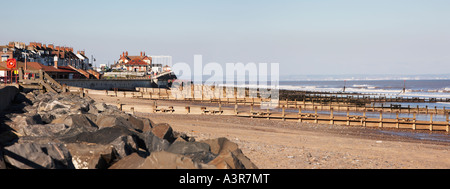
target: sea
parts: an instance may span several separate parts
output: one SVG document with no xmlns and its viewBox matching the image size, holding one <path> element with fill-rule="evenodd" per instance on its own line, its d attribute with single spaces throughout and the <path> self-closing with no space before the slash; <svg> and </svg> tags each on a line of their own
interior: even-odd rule
<svg viewBox="0 0 450 189">
<path fill-rule="evenodd" d="M 442 80 L 331 80 L 309 81 L 279 81 L 279 89 L 301 91 L 337 92 L 356 93 L 366 94 L 370 96 L 402 97 L 438 98 L 446 98 L 450 99 L 450 79 L 446 79 Z M 405 103 L 392 102 L 392 104 L 397 104 L 406 107 L 408 106 L 415 107 L 419 106 L 420 108 L 427 107 L 432 109 L 435 107 L 439 109 L 445 108 L 450 110 L 450 102 L 422 103 L 411 103 L 403 102 Z M 434 121 L 445 121 L 445 115 L 435 115 L 433 118 Z M 429 120 L 430 116 L 428 115 L 418 115 L 417 120 Z M 387 118 L 395 118 L 396 114 L 389 115 L 383 115 Z M 412 114 L 400 114 L 401 117 L 412 117 Z M 383 106 L 390 106 L 391 102 L 384 102 Z M 379 115 L 375 113 L 372 115 L 366 115 L 370 117 L 376 117 Z M 375 106 L 381 106 L 381 103 L 376 103 Z M 354 114 L 359 114 L 355 112 Z"/>
<path fill-rule="evenodd" d="M 312 80 L 308 79 L 296 80 L 280 80 L 277 87 L 281 90 L 305 91 L 322 92 L 330 92 L 337 93 L 341 92 L 352 93 L 358 93 L 372 96 L 399 97 L 441 98 L 446 98 L 450 99 L 450 78 L 444 79 L 407 79 L 403 80 L 399 79 L 348 79 L 324 79 Z M 418 103 L 404 102 L 386 102 L 382 103 L 376 103 L 371 105 L 378 106 L 382 105 L 388 107 L 392 104 L 400 105 L 405 108 L 406 106 L 423 108 L 427 107 L 431 109 L 437 108 L 441 109 L 445 108 L 450 110 L 450 102 L 422 102 Z M 264 88 L 268 85 L 253 85 L 246 82 L 246 84 L 238 84 L 236 83 L 233 85 L 224 84 L 220 86 L 234 86 L 239 87 Z M 444 115 L 434 115 L 433 120 L 436 121 L 445 121 L 446 119 Z M 417 120 L 430 120 L 430 115 L 417 115 Z M 399 117 L 408 117 L 412 118 L 413 114 L 405 114 L 401 113 Z M 395 114 L 390 115 L 386 113 L 385 118 L 395 118 Z M 372 115 L 368 113 L 367 117 L 376 117 L 380 115 L 376 113 Z M 352 114 L 358 114 L 361 112 L 355 112 Z M 334 114 L 339 114 L 339 111 Z"/>
</svg>

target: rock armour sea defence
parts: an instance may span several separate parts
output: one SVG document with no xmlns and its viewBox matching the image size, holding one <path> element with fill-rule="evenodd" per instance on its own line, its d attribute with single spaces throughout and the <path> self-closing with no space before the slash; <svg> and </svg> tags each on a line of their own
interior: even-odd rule
<svg viewBox="0 0 450 189">
<path fill-rule="evenodd" d="M 167 124 L 155 124 L 149 119 L 135 116 L 122 112 L 114 106 L 107 105 L 101 102 L 96 102 L 88 97 L 83 98 L 69 93 L 51 93 L 39 94 L 31 93 L 25 94 L 19 93 L 9 109 L 1 118 L 0 141 L 0 168 L 41 169 L 154 169 L 167 169 L 185 168 L 190 169 L 252 169 L 257 168 L 242 152 L 237 145 L 225 138 L 210 139 L 203 141 L 197 141 L 183 133 L 176 132 Z"/>
</svg>

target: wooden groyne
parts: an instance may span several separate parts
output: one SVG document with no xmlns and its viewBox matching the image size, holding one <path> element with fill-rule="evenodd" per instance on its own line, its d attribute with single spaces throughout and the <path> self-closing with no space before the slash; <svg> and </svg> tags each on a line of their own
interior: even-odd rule
<svg viewBox="0 0 450 189">
<path fill-rule="evenodd" d="M 389 102 L 400 103 L 425 103 L 446 102 L 450 102 L 450 98 L 442 98 L 420 97 L 406 97 L 394 95 L 378 94 L 351 93 L 342 93 L 326 92 L 304 91 L 296 91 L 280 90 L 280 99 L 297 100 L 302 101 L 313 102 L 311 101 L 326 103 L 335 103 L 358 104 L 381 103 Z"/>
<path fill-rule="evenodd" d="M 353 126 L 388 128 L 410 129 L 417 130 L 444 131 L 449 132 L 449 112 L 445 107 L 441 109 L 425 107 L 411 107 L 407 108 L 391 106 L 387 107 L 361 106 L 342 103 L 324 103 L 316 102 L 280 100 L 276 104 L 282 111 L 264 110 L 257 110 L 255 109 L 268 99 L 246 97 L 242 98 L 209 98 L 205 95 L 198 98 L 182 96 L 172 95 L 170 90 L 157 88 L 150 88 L 140 89 L 137 92 L 123 91 L 91 90 L 71 87 L 67 87 L 67 90 L 80 93 L 80 95 L 92 94 L 103 95 L 113 97 L 136 98 L 140 99 L 153 100 L 154 104 L 150 107 L 146 107 L 138 105 L 127 105 L 116 103 L 119 108 L 132 113 L 136 112 L 159 113 L 182 114 L 202 114 L 225 115 L 234 115 L 242 117 L 254 118 L 273 119 L 288 121 L 334 124 Z M 172 101 L 185 101 L 205 103 L 210 105 L 160 106 L 155 103 L 159 100 Z M 418 114 L 428 114 L 430 121 L 415 119 Z M 446 121 L 437 121 L 433 120 L 434 115 L 444 115 Z M 336 112 L 346 112 L 346 116 L 336 116 Z M 412 114 L 414 117 L 401 117 L 402 113 Z M 378 117 L 373 117 L 374 112 L 380 115 Z M 309 113 L 305 110 L 313 110 L 315 113 Z M 365 116 L 371 111 L 372 117 Z M 392 114 L 396 114 L 396 118 L 392 118 Z M 319 115 L 318 111 L 321 111 Z"/>
</svg>

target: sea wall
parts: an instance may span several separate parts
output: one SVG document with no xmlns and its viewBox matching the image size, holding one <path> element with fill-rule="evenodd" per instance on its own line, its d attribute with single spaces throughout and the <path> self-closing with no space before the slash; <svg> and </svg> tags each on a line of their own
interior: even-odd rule
<svg viewBox="0 0 450 189">
<path fill-rule="evenodd" d="M 14 99 L 16 95 L 19 92 L 18 88 L 17 88 L 13 86 L 7 86 L 3 87 L 0 87 L 0 112 L 1 112 L 7 109 L 10 104 Z"/>
<path fill-rule="evenodd" d="M 59 79 L 55 80 L 57 81 L 61 84 L 66 84 L 67 86 L 71 86 L 91 89 L 102 90 L 112 90 L 115 88 L 122 89 L 135 90 L 136 87 L 144 87 L 148 88 L 155 87 L 154 84 L 152 86 L 152 80 L 145 80 L 139 79 L 135 80 L 131 79 L 126 79 L 102 80 L 104 79 L 98 80 L 92 79 L 88 80 L 84 79 Z"/>
</svg>

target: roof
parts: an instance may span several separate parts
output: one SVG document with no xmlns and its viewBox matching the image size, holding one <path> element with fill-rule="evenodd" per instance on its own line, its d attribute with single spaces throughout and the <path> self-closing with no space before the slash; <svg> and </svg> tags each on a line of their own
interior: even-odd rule
<svg viewBox="0 0 450 189">
<path fill-rule="evenodd" d="M 125 66 L 136 65 L 142 65 L 146 66 L 149 65 L 149 64 L 145 62 L 141 59 L 137 58 L 136 58 L 132 60 L 125 64 L 124 64 Z"/>
</svg>

